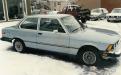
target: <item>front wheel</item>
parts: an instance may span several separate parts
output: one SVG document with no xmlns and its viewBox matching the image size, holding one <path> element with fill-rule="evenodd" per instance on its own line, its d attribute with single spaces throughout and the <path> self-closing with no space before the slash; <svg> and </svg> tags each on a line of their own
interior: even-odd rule
<svg viewBox="0 0 121 75">
<path fill-rule="evenodd" d="M 89 66 L 94 65 L 96 65 L 99 61 L 100 57 L 99 59 L 99 55 L 98 51 L 93 48 L 86 48 L 82 50 L 81 49 L 78 55 L 78 58 L 80 62 L 84 63 L 84 64 Z"/>
<path fill-rule="evenodd" d="M 13 43 L 13 47 L 15 51 L 20 52 L 24 52 L 25 46 L 25 44 L 20 40 L 15 40 Z"/>
<path fill-rule="evenodd" d="M 82 19 L 82 21 L 81 19 L 82 23 L 86 23 L 86 19 Z"/>
<path fill-rule="evenodd" d="M 106 21 L 110 22 L 112 21 L 108 20 Z"/>
<path fill-rule="evenodd" d="M 91 51 L 85 51 L 83 54 L 82 59 L 84 63 L 88 65 L 92 65 L 96 63 L 97 59 L 97 57 L 95 53 Z"/>
</svg>

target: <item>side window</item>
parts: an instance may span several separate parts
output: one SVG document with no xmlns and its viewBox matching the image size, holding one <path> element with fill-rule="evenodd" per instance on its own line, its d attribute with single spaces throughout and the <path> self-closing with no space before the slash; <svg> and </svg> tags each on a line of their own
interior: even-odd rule
<svg viewBox="0 0 121 75">
<path fill-rule="evenodd" d="M 28 29 L 37 30 L 38 18 L 28 18 L 21 24 L 21 28 L 26 29 Z"/>
<path fill-rule="evenodd" d="M 40 22 L 40 30 L 45 31 L 49 31 L 58 30 L 58 32 L 65 33 L 65 32 L 57 19 L 47 18 L 42 18 Z"/>
</svg>

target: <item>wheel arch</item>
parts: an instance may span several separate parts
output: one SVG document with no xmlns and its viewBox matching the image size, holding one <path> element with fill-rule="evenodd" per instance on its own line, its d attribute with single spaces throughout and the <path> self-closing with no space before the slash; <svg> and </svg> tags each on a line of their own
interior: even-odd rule
<svg viewBox="0 0 121 75">
<path fill-rule="evenodd" d="M 19 38 L 13 38 L 12 40 L 13 48 L 16 52 L 20 52 L 21 53 L 25 51 L 26 46 L 23 40 Z M 17 47 L 21 49 L 17 49 L 15 46 L 15 44 L 17 41 L 21 42 L 22 46 L 18 45 L 21 47 Z"/>
<path fill-rule="evenodd" d="M 94 50 L 98 51 L 100 50 L 96 47 L 91 45 L 83 45 L 85 46 L 81 46 L 78 51 L 77 54 L 77 56 L 80 52 L 84 51 L 83 48 L 94 48 Z"/>
<path fill-rule="evenodd" d="M 25 45 L 24 41 L 21 39 L 16 37 L 12 39 L 12 42 L 13 44 L 15 40 L 19 40 Z"/>
</svg>

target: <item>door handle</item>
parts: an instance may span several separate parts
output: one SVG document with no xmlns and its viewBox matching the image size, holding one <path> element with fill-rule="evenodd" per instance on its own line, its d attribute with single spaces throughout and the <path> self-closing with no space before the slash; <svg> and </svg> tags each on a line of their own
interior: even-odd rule
<svg viewBox="0 0 121 75">
<path fill-rule="evenodd" d="M 42 35 L 42 33 L 38 33 L 38 35 Z"/>
</svg>

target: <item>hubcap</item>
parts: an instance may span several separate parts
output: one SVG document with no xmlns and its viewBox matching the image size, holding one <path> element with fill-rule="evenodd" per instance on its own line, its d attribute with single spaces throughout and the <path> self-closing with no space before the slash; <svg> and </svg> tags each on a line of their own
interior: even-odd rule
<svg viewBox="0 0 121 75">
<path fill-rule="evenodd" d="M 84 63 L 89 64 L 90 64 L 90 65 L 95 63 L 96 61 L 96 56 L 92 51 L 88 51 L 83 54 L 83 59 Z"/>
<path fill-rule="evenodd" d="M 21 42 L 17 41 L 16 43 L 15 41 L 15 47 L 16 51 L 21 52 L 23 50 L 23 46 Z"/>
</svg>

